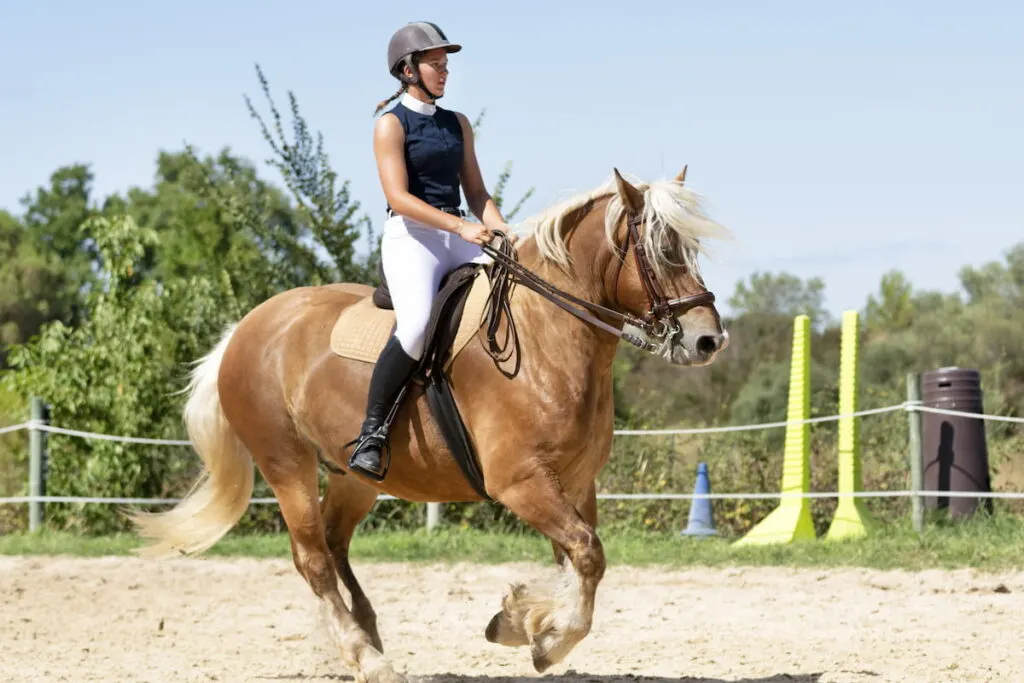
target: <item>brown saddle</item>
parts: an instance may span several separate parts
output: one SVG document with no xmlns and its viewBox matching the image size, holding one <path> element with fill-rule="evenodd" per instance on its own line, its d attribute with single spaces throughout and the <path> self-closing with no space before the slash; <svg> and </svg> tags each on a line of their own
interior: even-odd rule
<svg viewBox="0 0 1024 683">
<path fill-rule="evenodd" d="M 487 271 L 477 264 L 465 264 L 443 278 L 432 312 L 427 332 L 427 347 L 441 346 L 446 356 L 444 366 L 446 370 L 481 328 L 490 287 Z M 332 352 L 346 358 L 374 364 L 387 341 L 393 332 L 396 318 L 383 271 L 378 271 L 381 283 L 367 296 L 346 308 L 339 316 L 333 327 L 330 342 Z"/>
<path fill-rule="evenodd" d="M 387 421 L 393 419 L 413 382 L 422 382 L 430 409 L 455 459 L 469 482 L 482 498 L 489 499 L 472 442 L 462 420 L 450 386 L 448 374 L 452 362 L 482 328 L 490 290 L 488 271 L 481 264 L 466 263 L 447 274 L 442 280 L 430 314 L 423 357 L 406 387 L 400 392 Z M 332 329 L 330 346 L 333 353 L 346 358 L 374 364 L 394 330 L 396 318 L 384 274 L 379 270 L 380 284 L 368 295 L 345 309 L 339 316 Z M 342 471 L 327 460 L 321 459 L 327 468 L 337 473 Z"/>
</svg>

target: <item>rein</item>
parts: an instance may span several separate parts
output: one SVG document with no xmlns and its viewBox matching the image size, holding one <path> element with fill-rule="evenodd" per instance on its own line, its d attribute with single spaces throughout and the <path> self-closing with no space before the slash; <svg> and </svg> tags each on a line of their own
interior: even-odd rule
<svg viewBox="0 0 1024 683">
<path fill-rule="evenodd" d="M 488 330 L 488 338 L 493 352 L 501 352 L 496 337 L 501 312 L 505 313 L 510 325 L 512 338 L 516 337 L 509 301 L 516 281 L 520 283 L 571 314 L 645 351 L 658 352 L 663 346 L 625 330 L 626 325 L 642 330 L 647 336 L 663 339 L 678 332 L 678 327 L 672 316 L 678 309 L 689 310 L 697 306 L 713 304 L 715 295 L 710 290 L 694 295 L 668 300 L 658 282 L 639 236 L 640 214 L 630 213 L 627 220 L 628 230 L 623 252 L 627 250 L 632 240 L 642 284 L 648 299 L 648 308 L 643 318 L 628 313 L 624 313 L 581 299 L 550 284 L 519 263 L 515 250 L 501 231 L 496 232 L 502 238 L 500 249 L 487 244 L 481 248 L 496 261 L 492 273 L 492 285 L 485 314 Z M 621 323 L 622 328 L 612 325 L 597 317 L 599 314 Z"/>
<path fill-rule="evenodd" d="M 644 322 L 632 315 L 621 313 L 581 299 L 550 284 L 519 263 L 510 244 L 503 239 L 501 251 L 487 244 L 482 247 L 496 262 L 492 277 L 494 284 L 489 295 L 488 314 L 488 334 L 493 349 L 497 319 L 494 313 L 499 304 L 511 321 L 509 297 L 512 291 L 512 282 L 517 281 L 578 318 L 598 327 L 640 348 L 647 349 L 653 346 L 641 337 L 631 334 L 605 322 L 586 310 L 573 306 L 569 302 L 636 327 L 642 327 Z"/>
</svg>

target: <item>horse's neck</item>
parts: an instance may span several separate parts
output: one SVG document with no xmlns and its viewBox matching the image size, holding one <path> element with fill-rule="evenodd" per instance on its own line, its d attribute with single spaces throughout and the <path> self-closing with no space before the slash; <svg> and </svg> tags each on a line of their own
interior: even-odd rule
<svg viewBox="0 0 1024 683">
<path fill-rule="evenodd" d="M 560 378 L 573 393 L 582 391 L 611 372 L 618 339 L 567 312 L 539 294 L 520 284 L 512 297 L 511 306 L 521 348 L 520 352 L 524 369 L 531 375 Z M 581 299 L 602 304 L 601 277 L 595 277 L 594 267 L 585 254 L 579 258 L 574 254 L 574 271 L 571 277 L 552 264 L 542 262 L 533 245 L 524 245 L 521 263 L 554 286 Z"/>
</svg>

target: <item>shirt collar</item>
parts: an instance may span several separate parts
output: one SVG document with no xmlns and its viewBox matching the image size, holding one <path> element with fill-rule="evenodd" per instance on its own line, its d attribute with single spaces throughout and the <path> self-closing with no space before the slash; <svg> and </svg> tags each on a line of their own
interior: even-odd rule
<svg viewBox="0 0 1024 683">
<path fill-rule="evenodd" d="M 424 102 L 414 97 L 406 91 L 401 98 L 401 103 L 410 109 L 418 113 L 428 115 L 433 115 L 437 108 L 435 104 Z"/>
</svg>

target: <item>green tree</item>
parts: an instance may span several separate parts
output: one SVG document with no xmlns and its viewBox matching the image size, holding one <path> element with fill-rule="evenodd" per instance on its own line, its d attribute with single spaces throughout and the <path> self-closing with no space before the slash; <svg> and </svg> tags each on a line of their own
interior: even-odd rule
<svg viewBox="0 0 1024 683">
<path fill-rule="evenodd" d="M 328 279 L 336 281 L 376 282 L 376 253 L 360 264 L 355 257 L 355 243 L 363 235 L 371 245 L 375 241 L 372 222 L 366 214 L 358 215 L 362 205 L 351 197 L 349 179 L 340 182 L 325 150 L 323 134 L 318 132 L 314 137 L 308 124 L 300 112 L 297 98 L 292 91 L 287 91 L 292 119 L 291 131 L 294 139 L 289 141 L 285 133 L 281 115 L 271 95 L 269 83 L 260 67 L 256 65 L 257 76 L 273 119 L 273 133 L 246 94 L 245 101 L 251 116 L 258 121 L 263 136 L 275 155 L 266 161 L 280 172 L 286 186 L 297 203 L 298 214 L 308 228 L 311 239 L 330 262 L 331 270 L 324 274 Z"/>
<path fill-rule="evenodd" d="M 96 215 L 83 222 L 79 232 L 94 245 L 101 264 L 97 284 L 86 296 L 87 317 L 74 328 L 57 320 L 44 326 L 37 340 L 10 348 L 11 370 L 3 375 L 3 386 L 25 399 L 34 394 L 46 397 L 54 424 L 103 433 L 167 439 L 185 439 L 180 419 L 181 399 L 172 392 L 183 385 L 185 363 L 199 355 L 218 331 L 238 313 L 228 281 L 196 277 L 164 283 L 148 280 L 136 282 L 137 264 L 157 240 L 155 231 L 139 228 L 130 215 L 111 219 Z M 127 496 L 165 496 L 183 483 L 194 463 L 177 447 L 139 445 L 50 434 L 49 491 L 54 495 Z M 48 505 L 46 522 L 53 527 L 86 531 L 112 531 L 124 526 L 112 505 Z"/>
<path fill-rule="evenodd" d="M 200 160 L 192 147 L 178 153 L 161 152 L 157 159 L 156 181 L 152 189 L 132 188 L 117 204 L 119 209 L 132 216 L 141 228 L 152 230 L 158 239 L 147 247 L 140 265 L 139 277 L 152 277 L 162 282 L 225 270 L 241 306 L 249 308 L 284 289 L 323 282 L 330 275 L 309 244 L 309 229 L 290 205 L 286 195 L 258 176 L 252 164 L 223 149 L 216 157 L 208 156 Z"/>
<path fill-rule="evenodd" d="M 1024 302 L 1024 243 L 1019 243 L 1006 253 L 1004 263 L 993 261 L 978 268 L 966 266 L 960 270 L 960 283 L 966 293 L 968 303 L 980 303 L 988 301 L 997 301 L 1009 307 L 1016 307 Z"/>
<path fill-rule="evenodd" d="M 26 239 L 39 253 L 60 263 L 63 273 L 64 291 L 57 296 L 65 300 L 74 300 L 82 290 L 92 284 L 94 267 L 97 263 L 95 246 L 77 230 L 84 220 L 100 210 L 91 202 L 93 174 L 86 164 L 75 164 L 60 168 L 51 175 L 48 187 L 37 187 L 34 193 L 26 195 L 21 201 L 26 210 L 22 219 L 27 232 Z"/>
<path fill-rule="evenodd" d="M 9 213 L 0 211 L 0 370 L 5 366 L 6 347 L 11 344 L 22 343 L 38 332 L 44 322 L 59 319 L 70 322 L 73 302 L 66 281 L 66 273 L 55 253 L 41 252 L 22 223 Z"/>
<path fill-rule="evenodd" d="M 877 295 L 870 295 L 865 310 L 865 325 L 872 329 L 898 330 L 905 329 L 913 323 L 914 313 L 913 289 L 910 283 L 902 272 L 894 270 L 887 273 L 883 276 Z"/>
<path fill-rule="evenodd" d="M 734 293 L 728 301 L 737 316 L 756 313 L 790 319 L 799 314 L 804 314 L 810 317 L 812 326 L 821 329 L 832 322 L 824 303 L 825 281 L 818 276 L 804 281 L 790 273 L 777 273 L 755 272 L 749 276 L 749 282 L 739 282 Z"/>
</svg>

